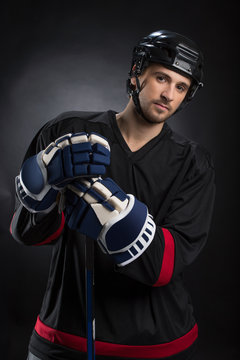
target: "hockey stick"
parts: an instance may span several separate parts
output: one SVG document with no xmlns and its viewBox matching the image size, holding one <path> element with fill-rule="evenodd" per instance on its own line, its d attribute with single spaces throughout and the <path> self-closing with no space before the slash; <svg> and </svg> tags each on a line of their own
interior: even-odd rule
<svg viewBox="0 0 240 360">
<path fill-rule="evenodd" d="M 94 240 L 89 238 L 85 237 L 85 271 L 86 293 L 86 322 L 87 344 L 87 360 L 95 360 L 95 324 L 94 301 Z"/>
</svg>

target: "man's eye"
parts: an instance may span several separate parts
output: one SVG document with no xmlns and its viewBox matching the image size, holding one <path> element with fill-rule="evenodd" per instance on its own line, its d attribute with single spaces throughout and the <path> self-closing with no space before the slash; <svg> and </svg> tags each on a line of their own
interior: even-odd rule
<svg viewBox="0 0 240 360">
<path fill-rule="evenodd" d="M 158 76 L 157 79 L 162 82 L 165 81 L 165 77 L 163 76 Z"/>
<path fill-rule="evenodd" d="M 180 92 L 181 92 L 185 91 L 185 87 L 181 85 L 178 85 L 177 87 Z"/>
</svg>

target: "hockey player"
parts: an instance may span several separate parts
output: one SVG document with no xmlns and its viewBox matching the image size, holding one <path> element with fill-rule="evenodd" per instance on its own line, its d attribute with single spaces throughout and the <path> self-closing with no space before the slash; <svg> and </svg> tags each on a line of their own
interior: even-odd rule
<svg viewBox="0 0 240 360">
<path fill-rule="evenodd" d="M 198 329 L 189 295 L 183 283 L 183 272 L 197 257 L 206 243 L 210 225 L 214 199 L 214 169 L 208 152 L 200 145 L 175 133 L 166 122 L 169 117 L 181 109 L 191 100 L 202 85 L 203 69 L 203 58 L 201 52 L 194 42 L 182 35 L 165 30 L 155 32 L 144 38 L 135 46 L 127 86 L 130 101 L 121 113 L 110 110 L 105 112 L 70 112 L 62 114 L 45 125 L 34 138 L 24 158 L 20 173 L 16 180 L 17 203 L 11 226 L 11 234 L 20 243 L 33 246 L 48 245 L 52 247 L 52 258 L 48 283 L 40 312 L 29 345 L 28 360 L 73 360 L 86 359 L 85 264 L 84 242 L 93 239 L 97 242 L 95 249 L 95 273 L 96 359 L 160 359 L 183 360 L 192 359 L 198 336 Z"/>
</svg>

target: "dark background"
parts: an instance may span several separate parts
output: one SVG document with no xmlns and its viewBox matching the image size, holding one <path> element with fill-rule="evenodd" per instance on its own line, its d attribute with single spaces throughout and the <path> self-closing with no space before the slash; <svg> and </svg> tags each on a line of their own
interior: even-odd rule
<svg viewBox="0 0 240 360">
<path fill-rule="evenodd" d="M 237 51 L 239 40 L 236 35 L 237 21 L 235 16 L 237 9 L 233 2 L 189 1 L 148 1 L 142 2 L 70 1 L 66 2 L 10 1 L 1 7 L 0 105 L 1 112 L 0 127 L 0 217 L 1 221 L 0 262 L 1 291 L 0 296 L 1 341 L 0 358 L 4 360 L 25 360 L 29 338 L 40 308 L 46 284 L 50 257 L 50 248 L 32 248 L 19 245 L 11 237 L 8 230 L 14 206 L 14 178 L 19 171 L 20 165 L 27 147 L 35 133 L 44 123 L 63 111 L 72 110 L 94 110 L 98 111 L 110 109 L 121 111 L 127 102 L 125 82 L 129 70 L 132 48 L 141 37 L 153 31 L 166 28 L 184 34 L 197 42 L 205 54 L 205 86 L 187 108 L 169 120 L 169 124 L 177 131 L 204 145 L 213 155 L 217 176 L 217 193 L 216 204 L 208 243 L 201 255 L 186 273 L 186 279 L 195 307 L 195 313 L 200 327 L 200 346 L 199 359 L 240 359 L 238 341 L 238 313 L 237 288 L 239 284 L 237 223 L 239 217 L 236 204 L 237 190 L 237 97 L 238 83 L 236 78 L 238 63 Z"/>
</svg>

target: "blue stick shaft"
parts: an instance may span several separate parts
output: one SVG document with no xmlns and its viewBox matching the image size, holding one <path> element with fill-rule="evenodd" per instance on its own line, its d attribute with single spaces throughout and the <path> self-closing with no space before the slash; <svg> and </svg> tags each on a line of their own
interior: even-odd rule
<svg viewBox="0 0 240 360">
<path fill-rule="evenodd" d="M 87 326 L 87 360 L 95 360 L 95 330 L 94 307 L 94 278 L 94 240 L 87 238 L 86 239 L 85 247 L 86 255 L 86 304 Z"/>
</svg>

